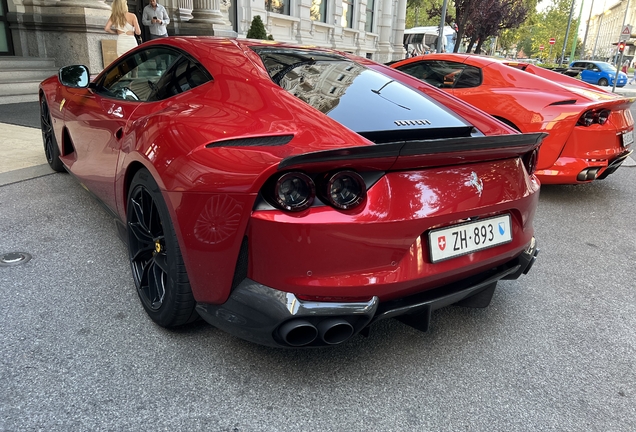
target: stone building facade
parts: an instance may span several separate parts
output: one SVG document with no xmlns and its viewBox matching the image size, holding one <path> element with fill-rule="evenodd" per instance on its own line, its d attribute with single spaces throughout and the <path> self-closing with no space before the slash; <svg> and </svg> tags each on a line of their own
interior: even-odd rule
<svg viewBox="0 0 636 432">
<path fill-rule="evenodd" d="M 611 4 L 609 2 L 604 12 L 593 16 L 589 19 L 587 35 L 584 48 L 584 57 L 588 58 L 614 62 L 614 58 L 617 52 L 617 43 L 620 37 L 622 31 L 623 23 L 634 25 L 632 32 L 636 31 L 636 1 L 632 1 L 628 2 L 624 1 L 620 2 L 617 1 Z M 630 60 L 634 58 L 635 48 L 633 44 L 635 39 L 630 38 L 627 44 L 623 55 Z M 629 9 L 626 16 L 626 8 L 629 7 Z"/>
<path fill-rule="evenodd" d="M 338 49 L 383 62 L 405 58 L 405 52 L 402 45 L 407 0 L 159 0 L 172 18 L 168 30 L 170 35 L 208 35 L 245 37 L 254 16 L 260 15 L 268 32 L 276 41 Z M 105 33 L 103 28 L 110 14 L 110 0 L 0 0 L 3 14 L 0 29 L 0 55 L 55 58 L 56 66 L 81 63 L 88 66 L 91 71 L 98 71 L 104 68 L 100 41 L 117 37 Z M 149 0 L 128 0 L 129 11 L 136 13 L 141 23 L 141 12 Z"/>
</svg>

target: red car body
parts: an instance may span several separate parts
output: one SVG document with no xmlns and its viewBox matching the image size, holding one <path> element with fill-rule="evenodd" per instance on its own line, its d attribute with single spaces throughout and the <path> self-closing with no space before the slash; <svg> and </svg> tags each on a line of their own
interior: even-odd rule
<svg viewBox="0 0 636 432">
<path fill-rule="evenodd" d="M 536 174 L 543 184 L 576 184 L 604 178 L 615 171 L 631 152 L 634 130 L 634 122 L 629 109 L 634 99 L 614 94 L 570 77 L 526 63 L 506 61 L 483 56 L 464 54 L 431 54 L 407 59 L 391 64 L 391 67 L 422 79 L 426 82 L 440 88 L 491 115 L 522 132 L 549 132 L 541 147 Z M 470 75 L 459 76 L 465 69 Z M 598 121 L 600 113 L 603 124 Z"/>
<path fill-rule="evenodd" d="M 458 302 L 486 305 L 499 278 L 515 279 L 529 270 L 537 254 L 532 223 L 538 200 L 539 184 L 531 169 L 543 134 L 523 135 L 429 85 L 415 92 L 418 81 L 383 65 L 332 51 L 252 41 L 211 38 L 166 38 L 144 44 L 112 63 L 89 84 L 85 67 L 67 67 L 41 84 L 40 93 L 45 151 L 53 168 L 67 170 L 110 209 L 130 250 L 131 264 L 142 303 L 156 323 L 169 327 L 191 321 L 198 314 L 214 325 L 240 337 L 271 346 L 313 346 L 339 343 L 367 328 L 375 320 L 396 316 L 420 328 L 427 328 L 432 309 Z M 438 234 L 432 247 L 428 236 L 434 229 L 469 226 L 478 238 L 481 228 L 468 225 L 508 216 L 512 238 L 504 243 L 432 263 L 430 247 L 445 249 L 446 235 Z M 365 83 L 347 88 L 412 118 L 406 120 L 343 95 L 325 98 L 324 93 L 339 93 L 337 82 L 361 79 L 380 80 L 381 87 L 366 92 Z M 316 187 L 316 200 L 306 208 L 291 212 L 276 203 L 288 203 L 282 176 L 289 173 L 299 195 L 307 183 Z M 334 208 L 336 176 L 356 192 L 350 181 L 362 176 L 365 184 L 352 208 Z M 175 62 L 155 79 L 143 67 L 157 52 Z M 190 304 L 179 317 L 165 318 L 162 308 L 170 312 L 173 291 Z M 408 112 L 397 101 L 400 93 L 430 108 L 425 112 Z M 138 226 L 156 230 L 159 222 L 162 234 L 144 240 Z M 322 91 L 295 95 L 312 85 Z M 438 115 L 452 127 L 436 127 Z M 362 113 L 352 112 L 347 103 L 358 104 Z M 173 226 L 176 243 L 169 242 L 169 226 Z M 152 193 L 151 181 L 157 182 L 159 193 Z M 307 83 L 317 77 L 328 84 Z M 385 122 L 393 128 L 369 127 Z"/>
</svg>

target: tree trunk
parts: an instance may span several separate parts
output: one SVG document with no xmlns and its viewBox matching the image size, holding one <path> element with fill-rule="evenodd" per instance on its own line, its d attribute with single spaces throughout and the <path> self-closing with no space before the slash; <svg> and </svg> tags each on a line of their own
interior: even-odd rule
<svg viewBox="0 0 636 432">
<path fill-rule="evenodd" d="M 458 30 L 457 29 L 456 41 L 455 46 L 453 52 L 457 53 L 464 35 L 465 29 L 468 19 L 469 14 L 468 10 L 464 10 L 461 15 L 456 8 L 456 16 L 458 17 L 456 22 Z"/>
<path fill-rule="evenodd" d="M 474 51 L 475 54 L 480 54 L 481 52 L 481 48 L 483 43 L 483 39 L 481 38 L 479 39 Z"/>
<path fill-rule="evenodd" d="M 471 38 L 468 46 L 466 52 L 469 53 L 471 52 L 473 46 L 477 40 L 477 38 L 476 36 L 472 36 Z"/>
</svg>

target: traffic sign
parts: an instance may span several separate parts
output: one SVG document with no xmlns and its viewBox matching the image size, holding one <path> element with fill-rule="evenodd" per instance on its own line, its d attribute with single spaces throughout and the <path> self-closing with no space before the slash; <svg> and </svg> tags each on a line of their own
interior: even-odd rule
<svg viewBox="0 0 636 432">
<path fill-rule="evenodd" d="M 543 51 L 544 49 L 544 45 L 540 45 L 539 48 L 540 51 Z"/>
<path fill-rule="evenodd" d="M 631 37 L 632 26 L 630 25 L 626 25 L 623 29 L 620 36 L 619 41 L 628 41 Z"/>
<path fill-rule="evenodd" d="M 556 41 L 555 38 L 550 38 L 549 40 L 549 44 L 552 45 L 554 45 Z"/>
</svg>

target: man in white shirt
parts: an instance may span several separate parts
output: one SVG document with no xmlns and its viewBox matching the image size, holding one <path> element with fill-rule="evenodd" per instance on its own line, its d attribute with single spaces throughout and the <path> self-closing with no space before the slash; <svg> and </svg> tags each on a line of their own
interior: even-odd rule
<svg viewBox="0 0 636 432">
<path fill-rule="evenodd" d="M 150 35 L 151 40 L 163 37 L 167 37 L 168 35 L 166 26 L 169 24 L 170 20 L 166 9 L 161 5 L 157 3 L 157 0 L 150 0 L 148 5 L 144 7 L 142 18 L 142 24 L 149 27 Z"/>
</svg>

